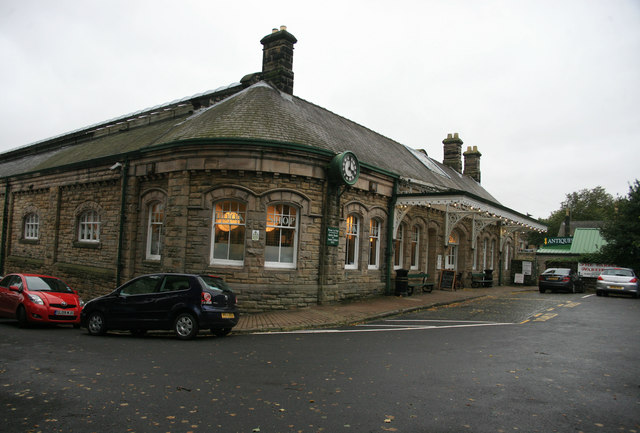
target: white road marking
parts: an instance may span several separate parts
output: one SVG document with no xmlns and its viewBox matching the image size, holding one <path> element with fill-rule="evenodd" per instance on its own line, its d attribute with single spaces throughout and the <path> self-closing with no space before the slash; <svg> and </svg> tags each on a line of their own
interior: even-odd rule
<svg viewBox="0 0 640 433">
<path fill-rule="evenodd" d="M 395 327 L 392 325 L 357 325 L 359 329 L 346 329 L 342 330 L 338 329 L 328 329 L 285 331 L 265 332 L 260 332 L 255 334 L 268 334 L 272 335 L 283 334 L 318 334 L 341 333 L 377 332 L 404 331 L 409 331 L 433 329 L 456 328 L 495 326 L 514 325 L 514 323 L 498 323 L 494 322 L 480 323 L 475 322 L 462 324 L 438 326 L 430 325 L 407 327 Z M 363 327 L 367 327 L 369 326 L 379 326 L 375 329 L 362 329 Z M 382 326 L 385 328 L 378 328 Z"/>
</svg>

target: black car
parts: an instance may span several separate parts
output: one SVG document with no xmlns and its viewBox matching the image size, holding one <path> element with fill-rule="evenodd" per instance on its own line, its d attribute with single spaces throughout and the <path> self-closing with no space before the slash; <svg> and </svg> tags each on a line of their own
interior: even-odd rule
<svg viewBox="0 0 640 433">
<path fill-rule="evenodd" d="M 129 330 L 135 335 L 143 335 L 148 330 L 174 330 L 180 339 L 193 339 L 201 328 L 208 328 L 216 336 L 226 336 L 239 321 L 236 296 L 220 277 L 208 275 L 160 273 L 140 276 L 126 283 L 109 294 L 92 300 L 86 303 L 81 314 L 81 326 L 86 327 L 90 335 L 103 335 L 109 330 Z"/>
<path fill-rule="evenodd" d="M 576 272 L 569 268 L 548 268 L 539 277 L 539 292 L 544 294 L 547 289 L 553 292 L 559 291 L 576 292 L 584 292 L 585 289 L 584 282 Z"/>
</svg>

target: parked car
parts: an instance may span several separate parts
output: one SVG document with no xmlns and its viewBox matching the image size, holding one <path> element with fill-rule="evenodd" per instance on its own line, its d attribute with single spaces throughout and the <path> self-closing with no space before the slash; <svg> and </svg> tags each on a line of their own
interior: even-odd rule
<svg viewBox="0 0 640 433">
<path fill-rule="evenodd" d="M 135 335 L 143 335 L 148 330 L 174 330 L 180 340 L 194 338 L 201 328 L 208 328 L 216 336 L 226 336 L 238 322 L 237 300 L 235 295 L 222 278 L 210 275 L 159 273 L 140 276 L 126 283 L 109 294 L 87 302 L 82 311 L 81 322 L 91 335 L 102 335 L 111 330 L 129 330 Z"/>
<path fill-rule="evenodd" d="M 576 292 L 584 292 L 585 288 L 584 282 L 576 272 L 569 268 L 547 268 L 539 277 L 539 292 L 544 294 L 546 290 L 550 290 L 553 292 L 559 291 Z"/>
<path fill-rule="evenodd" d="M 0 316 L 18 320 L 19 326 L 24 327 L 35 323 L 50 324 L 71 324 L 75 327 L 80 327 L 80 316 L 83 303 L 76 292 L 63 281 L 56 277 L 44 275 L 14 273 L 6 276 L 0 280 Z"/>
<path fill-rule="evenodd" d="M 606 268 L 598 277 L 596 283 L 596 295 L 601 296 L 610 293 L 618 293 L 631 294 L 636 298 L 640 297 L 639 284 L 638 279 L 633 270 L 629 268 L 623 268 L 614 267 L 610 268 Z"/>
</svg>

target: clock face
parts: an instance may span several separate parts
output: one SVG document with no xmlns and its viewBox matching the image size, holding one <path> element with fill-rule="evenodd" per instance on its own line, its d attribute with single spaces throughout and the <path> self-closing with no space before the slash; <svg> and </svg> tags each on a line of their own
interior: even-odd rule
<svg viewBox="0 0 640 433">
<path fill-rule="evenodd" d="M 345 182 L 349 184 L 354 184 L 358 178 L 359 172 L 359 163 L 355 155 L 349 152 L 344 154 L 342 161 L 341 168 L 342 176 Z"/>
</svg>

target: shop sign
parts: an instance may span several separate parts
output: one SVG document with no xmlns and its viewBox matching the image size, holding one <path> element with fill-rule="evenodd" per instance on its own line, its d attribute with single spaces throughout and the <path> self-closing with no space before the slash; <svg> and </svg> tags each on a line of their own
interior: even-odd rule
<svg viewBox="0 0 640 433">
<path fill-rule="evenodd" d="M 545 238 L 545 245 L 571 245 L 572 243 L 572 237 L 555 237 L 551 238 Z"/>
<path fill-rule="evenodd" d="M 578 263 L 578 272 L 580 276 L 585 277 L 593 278 L 597 278 L 601 272 L 605 269 L 609 267 L 613 267 L 613 265 L 597 264 Z"/>
</svg>

